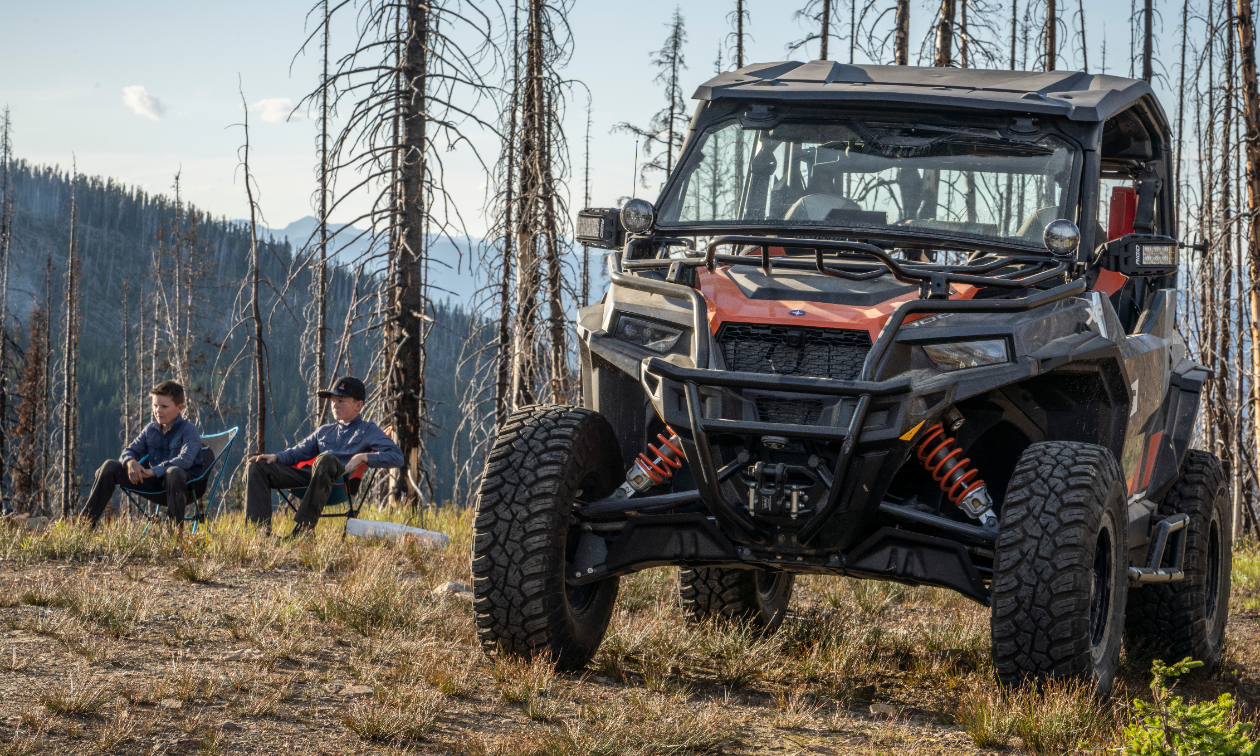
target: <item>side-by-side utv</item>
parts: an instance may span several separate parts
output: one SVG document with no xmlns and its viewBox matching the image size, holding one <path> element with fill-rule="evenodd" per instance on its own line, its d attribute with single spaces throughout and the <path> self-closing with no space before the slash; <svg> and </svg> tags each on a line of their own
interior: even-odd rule
<svg viewBox="0 0 1260 756">
<path fill-rule="evenodd" d="M 786 62 L 746 67 L 704 83 L 684 148 L 658 199 L 579 213 L 577 241 L 613 250 L 604 300 L 579 312 L 582 406 L 523 406 L 507 419 L 489 456 L 479 497 L 473 560 L 476 625 L 487 651 L 550 655 L 561 669 L 581 667 L 596 653 L 610 619 L 621 575 L 664 564 L 678 566 L 681 604 L 688 618 L 724 617 L 773 628 L 783 621 L 798 573 L 829 574 L 949 588 L 991 607 L 992 655 L 1003 683 L 1056 674 L 1084 679 L 1104 693 L 1113 684 L 1122 640 L 1134 651 L 1218 663 L 1228 609 L 1233 513 L 1217 458 L 1189 447 L 1207 369 L 1193 361 L 1176 326 L 1176 278 L 1186 245 L 1177 240 L 1169 125 L 1150 87 L 1143 81 L 1071 72 L 1038 73 Z"/>
</svg>

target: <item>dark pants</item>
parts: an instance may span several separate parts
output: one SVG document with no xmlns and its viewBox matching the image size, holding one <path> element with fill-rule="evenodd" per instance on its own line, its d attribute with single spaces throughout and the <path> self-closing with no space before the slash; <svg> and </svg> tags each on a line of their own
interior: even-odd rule
<svg viewBox="0 0 1260 756">
<path fill-rule="evenodd" d="M 94 484 L 87 500 L 86 509 L 90 523 L 94 526 L 98 523 L 116 488 L 120 485 L 154 494 L 164 494 L 169 517 L 182 529 L 188 496 L 187 473 L 182 468 L 170 466 L 161 478 L 150 477 L 143 479 L 137 484 L 131 484 L 125 464 L 117 460 L 108 460 L 97 470 Z"/>
<path fill-rule="evenodd" d="M 271 491 L 275 489 L 306 489 L 295 517 L 296 529 L 313 529 L 330 495 L 333 482 L 346 473 L 344 467 L 334 454 L 325 453 L 318 456 L 310 468 L 296 469 L 283 464 L 255 461 L 250 463 L 247 470 L 247 489 L 246 512 L 248 520 L 270 531 L 272 495 Z"/>
</svg>

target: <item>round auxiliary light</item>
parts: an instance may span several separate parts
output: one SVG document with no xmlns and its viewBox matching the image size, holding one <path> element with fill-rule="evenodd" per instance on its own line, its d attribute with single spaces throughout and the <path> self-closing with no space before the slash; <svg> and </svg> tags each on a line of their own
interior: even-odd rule
<svg viewBox="0 0 1260 756">
<path fill-rule="evenodd" d="M 623 228 L 628 232 L 636 234 L 644 234 L 650 230 L 654 219 L 654 209 L 650 202 L 636 198 L 628 201 L 621 209 L 620 218 Z"/>
<path fill-rule="evenodd" d="M 1046 247 L 1051 254 L 1060 257 L 1067 257 L 1075 254 L 1080 242 L 1080 231 L 1077 225 L 1068 219 L 1058 219 L 1048 223 L 1043 232 L 1043 240 Z"/>
</svg>

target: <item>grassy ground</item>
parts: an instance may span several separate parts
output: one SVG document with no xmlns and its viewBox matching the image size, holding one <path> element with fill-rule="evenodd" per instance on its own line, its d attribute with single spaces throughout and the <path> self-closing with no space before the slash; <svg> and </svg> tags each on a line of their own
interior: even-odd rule
<svg viewBox="0 0 1260 756">
<path fill-rule="evenodd" d="M 64 522 L 40 534 L 0 523 L 0 753 L 429 753 L 569 756 L 711 754 L 1053 753 L 1116 748 L 1131 696 L 1147 694 L 1145 669 L 1127 662 L 1113 699 L 1099 702 L 1068 685 L 1002 696 L 991 680 L 986 609 L 945 591 L 835 578 L 802 578 L 797 584 L 792 615 L 780 632 L 766 637 L 737 627 L 684 624 L 677 605 L 674 570 L 658 569 L 623 578 L 618 608 L 599 655 L 583 675 L 557 675 L 544 665 L 486 658 L 476 643 L 468 597 L 439 590 L 448 580 L 468 584 L 471 514 L 445 509 L 417 524 L 452 534 L 450 549 L 340 538 L 339 522 L 323 522 L 316 538 L 295 546 L 278 544 L 231 516 L 213 522 L 208 536 L 178 539 L 158 531 L 141 536 L 142 522 L 118 521 L 94 533 Z M 1181 684 L 1190 699 L 1233 692 L 1246 719 L 1260 703 L 1260 554 L 1246 548 L 1235 555 L 1235 582 L 1224 670 Z M 389 512 L 374 512 L 378 519 L 405 519 Z"/>
</svg>

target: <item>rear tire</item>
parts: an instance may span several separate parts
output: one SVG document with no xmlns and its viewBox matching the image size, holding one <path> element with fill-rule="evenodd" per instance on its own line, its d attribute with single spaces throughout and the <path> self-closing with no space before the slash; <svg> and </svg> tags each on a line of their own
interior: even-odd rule
<svg viewBox="0 0 1260 756">
<path fill-rule="evenodd" d="M 767 630 L 775 630 L 782 622 L 789 608 L 795 575 L 789 573 L 756 569 L 706 568 L 679 568 L 679 590 L 684 616 L 697 622 L 713 618 L 742 621 Z"/>
<path fill-rule="evenodd" d="M 1190 656 L 1204 663 L 1205 671 L 1211 672 L 1220 661 L 1228 610 L 1231 578 L 1232 514 L 1227 495 L 1225 477 L 1219 460 L 1211 453 L 1189 449 L 1182 464 L 1177 482 L 1160 503 L 1158 514 L 1162 516 L 1184 513 L 1191 517 L 1185 533 L 1186 547 L 1183 564 L 1186 576 L 1182 582 L 1141 586 L 1130 589 L 1127 613 L 1126 640 L 1131 653 L 1174 661 Z"/>
<path fill-rule="evenodd" d="M 617 576 L 575 588 L 565 583 L 565 565 L 573 560 L 579 532 L 571 526 L 571 512 L 577 496 L 588 502 L 611 494 L 622 480 L 620 448 L 609 422 L 593 410 L 564 406 L 530 406 L 513 413 L 504 424 L 489 455 L 478 498 L 472 561 L 475 624 L 482 647 L 488 653 L 501 652 L 526 657 L 548 655 L 560 670 L 581 669 L 597 651 L 609 623 L 618 589 Z"/>
<path fill-rule="evenodd" d="M 1120 470 L 1109 450 L 1095 445 L 1067 442 L 1034 443 L 1022 454 L 1012 476 L 1002 508 L 992 589 L 992 653 L 998 679 L 1007 686 L 1050 676 L 1076 678 L 1094 687 L 1099 695 L 1107 695 L 1117 672 L 1126 605 L 1128 556 L 1126 498 Z"/>
</svg>

